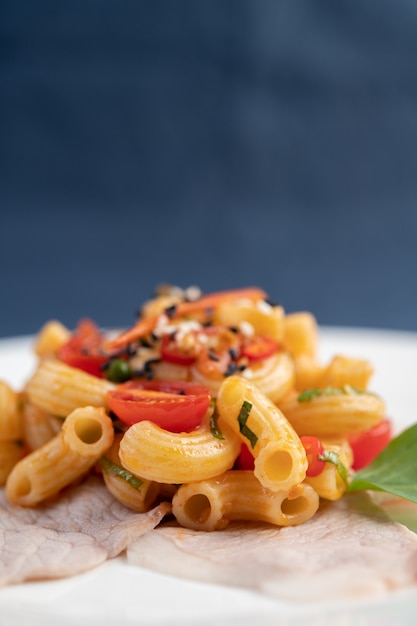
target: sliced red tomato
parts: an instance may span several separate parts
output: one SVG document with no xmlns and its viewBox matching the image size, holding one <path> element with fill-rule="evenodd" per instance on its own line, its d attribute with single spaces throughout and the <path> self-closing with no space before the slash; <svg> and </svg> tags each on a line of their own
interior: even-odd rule
<svg viewBox="0 0 417 626">
<path fill-rule="evenodd" d="M 276 341 L 271 338 L 262 336 L 258 336 L 251 339 L 247 344 L 242 347 L 242 356 L 247 357 L 251 361 L 256 361 L 265 359 L 273 355 L 277 350 L 277 345 Z"/>
<path fill-rule="evenodd" d="M 369 430 L 350 436 L 348 440 L 353 452 L 354 461 L 352 466 L 354 470 L 358 470 L 370 464 L 375 458 L 388 444 L 392 437 L 392 425 L 390 419 L 386 418 Z"/>
<path fill-rule="evenodd" d="M 103 337 L 94 321 L 87 319 L 83 319 L 78 323 L 77 327 L 71 337 L 60 349 L 58 353 L 58 358 L 65 363 L 98 377 L 103 377 L 102 366 L 108 361 L 109 357 L 102 352 Z"/>
<path fill-rule="evenodd" d="M 164 429 L 173 432 L 188 432 L 198 427 L 209 406 L 211 398 L 209 389 L 205 386 L 183 381 L 147 381 L 131 380 L 118 386 L 107 393 L 107 400 L 109 407 L 118 418 L 129 426 L 140 421 L 149 420 Z"/>
<path fill-rule="evenodd" d="M 324 452 L 324 449 L 320 441 L 317 437 L 311 436 L 301 436 L 300 439 L 302 444 L 305 449 L 307 457 L 308 463 L 308 467 L 306 473 L 307 477 L 314 477 L 319 475 L 323 470 L 325 466 L 325 461 L 319 458 Z"/>
<path fill-rule="evenodd" d="M 179 365 L 188 366 L 194 363 L 197 357 L 197 347 L 195 344 L 187 348 L 177 340 L 175 336 L 165 335 L 164 336 L 161 343 L 161 356 L 162 360 Z"/>
<path fill-rule="evenodd" d="M 250 450 L 246 444 L 242 443 L 240 454 L 236 460 L 236 465 L 235 463 L 237 469 L 246 470 L 254 470 L 254 457 Z"/>
</svg>

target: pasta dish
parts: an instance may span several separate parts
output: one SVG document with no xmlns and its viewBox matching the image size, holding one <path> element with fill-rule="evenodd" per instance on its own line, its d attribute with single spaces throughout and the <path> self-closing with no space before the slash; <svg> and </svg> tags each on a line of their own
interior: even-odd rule
<svg viewBox="0 0 417 626">
<path fill-rule="evenodd" d="M 392 440 L 392 428 L 383 399 L 369 388 L 374 368 L 368 360 L 337 354 L 324 364 L 318 360 L 319 331 L 315 317 L 309 311 L 287 313 L 281 305 L 271 303 L 262 288 L 247 288 L 202 295 L 197 288 L 182 289 L 163 285 L 143 306 L 132 328 L 119 332 L 102 330 L 93 320 L 82 319 L 73 331 L 54 319 L 47 322 L 34 339 L 37 367 L 23 389 L 16 390 L 0 381 L 0 478 L 10 510 L 38 510 L 62 499 L 69 489 L 83 484 L 90 477 L 104 486 L 110 497 L 138 517 L 154 515 L 151 529 L 161 524 L 209 534 L 239 524 L 266 524 L 268 528 L 301 527 L 355 489 L 354 477 L 373 462 Z"/>
</svg>

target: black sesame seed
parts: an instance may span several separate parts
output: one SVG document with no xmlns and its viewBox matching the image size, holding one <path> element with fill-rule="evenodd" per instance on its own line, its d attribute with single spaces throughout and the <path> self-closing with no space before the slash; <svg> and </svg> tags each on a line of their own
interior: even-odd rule
<svg viewBox="0 0 417 626">
<path fill-rule="evenodd" d="M 160 362 L 162 360 L 159 358 L 151 358 L 153 359 L 148 359 L 144 364 L 144 371 L 147 372 L 151 371 L 153 365 Z"/>
<path fill-rule="evenodd" d="M 129 343 L 126 347 L 125 352 L 127 356 L 131 356 L 135 355 L 138 349 L 138 347 L 133 345 L 134 344 Z"/>
<path fill-rule="evenodd" d="M 234 362 L 230 362 L 224 374 L 227 377 L 232 375 L 236 373 L 238 370 L 239 369 L 236 363 Z"/>
<path fill-rule="evenodd" d="M 165 309 L 165 313 L 169 319 L 171 319 L 175 316 L 177 308 L 177 306 L 178 305 L 174 304 Z"/>
</svg>

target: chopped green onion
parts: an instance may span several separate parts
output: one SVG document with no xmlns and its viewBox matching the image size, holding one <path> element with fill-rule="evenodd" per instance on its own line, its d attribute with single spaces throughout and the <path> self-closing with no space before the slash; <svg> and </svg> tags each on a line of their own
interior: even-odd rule
<svg viewBox="0 0 417 626">
<path fill-rule="evenodd" d="M 248 419 L 250 412 L 252 408 L 252 404 L 245 400 L 242 405 L 241 409 L 238 416 L 238 419 L 240 431 L 249 441 L 253 449 L 258 441 L 257 435 L 248 427 L 246 423 Z"/>
<path fill-rule="evenodd" d="M 143 481 L 137 477 L 132 474 L 124 468 L 108 459 L 108 458 L 104 456 L 100 459 L 99 463 L 103 470 L 110 474 L 120 478 L 124 480 L 130 485 L 137 490 L 139 490 L 143 483 Z"/>
</svg>

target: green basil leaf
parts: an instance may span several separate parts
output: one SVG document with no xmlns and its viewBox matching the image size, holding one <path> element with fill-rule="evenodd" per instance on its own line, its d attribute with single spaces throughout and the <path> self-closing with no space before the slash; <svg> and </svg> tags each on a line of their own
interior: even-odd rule
<svg viewBox="0 0 417 626">
<path fill-rule="evenodd" d="M 257 435 L 248 427 L 246 423 L 253 405 L 250 402 L 245 400 L 243 403 L 238 416 L 238 420 L 240 431 L 249 441 L 253 449 L 258 441 Z"/>
<path fill-rule="evenodd" d="M 117 464 L 111 461 L 106 457 L 104 456 L 100 458 L 99 464 L 103 470 L 110 474 L 114 475 L 123 480 L 129 484 L 138 491 L 143 483 L 143 481 L 129 472 L 129 471 Z"/>
<path fill-rule="evenodd" d="M 298 402 L 309 402 L 315 398 L 320 396 L 322 393 L 321 389 L 317 388 L 311 388 L 313 389 L 309 389 L 305 390 L 299 394 L 297 398 Z"/>
<path fill-rule="evenodd" d="M 347 483 L 349 478 L 349 473 L 346 467 L 342 462 L 338 453 L 334 451 L 330 450 L 324 450 L 323 454 L 317 455 L 320 460 L 334 464 L 341 478 Z"/>
<path fill-rule="evenodd" d="M 370 465 L 354 474 L 347 491 L 373 490 L 389 493 L 417 503 L 417 424 L 414 424 L 392 440 Z"/>
<path fill-rule="evenodd" d="M 217 404 L 212 399 L 211 404 L 213 411 L 210 417 L 210 430 L 212 435 L 220 440 L 224 440 L 225 439 L 223 435 L 218 426 L 218 417 L 219 417 L 217 408 Z"/>
<path fill-rule="evenodd" d="M 346 384 L 341 387 L 328 386 L 324 388 L 314 388 L 305 390 L 299 394 L 297 398 L 298 402 L 309 402 L 317 398 L 322 396 L 341 395 L 351 395 L 364 393 L 368 393 L 370 392 L 365 392 Z"/>
</svg>

